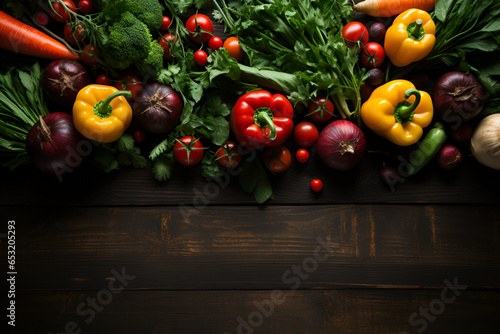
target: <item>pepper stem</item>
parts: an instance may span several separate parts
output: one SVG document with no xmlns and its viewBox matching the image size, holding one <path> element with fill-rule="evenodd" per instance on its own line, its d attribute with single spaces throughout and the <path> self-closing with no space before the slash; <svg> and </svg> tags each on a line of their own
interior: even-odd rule
<svg viewBox="0 0 500 334">
<path fill-rule="evenodd" d="M 276 139 L 277 135 L 276 127 L 273 121 L 272 122 L 273 116 L 269 108 L 258 108 L 255 112 L 254 117 L 254 121 L 258 126 L 262 128 L 269 127 L 270 131 L 268 138 L 272 140 Z"/>
<path fill-rule="evenodd" d="M 405 91 L 404 96 L 405 100 L 398 104 L 395 109 L 394 115 L 399 123 L 405 124 L 409 122 L 413 119 L 413 114 L 415 110 L 419 104 L 421 100 L 421 94 L 416 88 L 412 88 Z M 415 96 L 415 101 L 411 104 L 406 100 L 410 98 L 411 94 Z"/>
<path fill-rule="evenodd" d="M 423 20 L 419 18 L 413 23 L 409 25 L 408 26 L 407 31 L 409 35 L 411 38 L 417 41 L 421 40 L 425 34 L 425 32 L 422 26 L 423 24 Z"/>
<path fill-rule="evenodd" d="M 110 104 L 112 100 L 119 96 L 123 96 L 129 98 L 133 95 L 130 91 L 118 91 L 111 94 L 104 100 L 102 100 L 98 102 L 94 105 L 94 111 L 97 116 L 101 118 L 106 118 L 110 116 L 112 112 L 112 108 Z"/>
</svg>

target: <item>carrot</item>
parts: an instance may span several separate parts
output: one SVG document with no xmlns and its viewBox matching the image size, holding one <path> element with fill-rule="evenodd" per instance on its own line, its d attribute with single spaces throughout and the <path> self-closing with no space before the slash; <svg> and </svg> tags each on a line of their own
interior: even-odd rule
<svg viewBox="0 0 500 334">
<path fill-rule="evenodd" d="M 80 58 L 78 54 L 71 51 L 58 41 L 38 30 L 20 21 L 1 11 L 0 12 L 0 48 L 21 54 L 48 59 L 68 59 L 77 60 Z"/>
<path fill-rule="evenodd" d="M 409 9 L 414 8 L 423 9 L 421 10 L 429 11 L 433 10 L 435 5 L 436 0 L 365 0 L 354 5 L 354 10 L 361 12 L 374 17 L 390 17 L 401 13 Z"/>
</svg>

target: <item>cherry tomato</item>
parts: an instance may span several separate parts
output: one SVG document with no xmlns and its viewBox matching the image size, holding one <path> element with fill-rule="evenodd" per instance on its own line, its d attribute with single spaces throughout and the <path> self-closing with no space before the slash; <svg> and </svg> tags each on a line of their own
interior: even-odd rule
<svg viewBox="0 0 500 334">
<path fill-rule="evenodd" d="M 279 146 L 270 148 L 270 147 L 266 148 L 263 153 L 263 157 L 264 163 L 269 170 L 274 173 L 281 173 L 287 170 L 290 165 L 292 160 L 290 151 L 285 146 L 281 145 Z"/>
<path fill-rule="evenodd" d="M 100 74 L 96 79 L 96 83 L 99 84 L 104 85 L 108 85 L 108 86 L 113 84 L 112 78 L 109 75 L 105 74 Z"/>
<path fill-rule="evenodd" d="M 60 23 L 65 23 L 69 21 L 71 17 L 71 14 L 65 9 L 61 3 L 61 2 L 65 4 L 71 12 L 77 13 L 76 12 L 76 7 L 73 1 L 69 0 L 59 0 L 55 2 L 52 2 L 52 7 L 49 12 L 50 16 L 55 20 Z"/>
<path fill-rule="evenodd" d="M 222 47 L 223 46 L 223 42 L 221 38 L 217 36 L 212 36 L 208 42 L 209 49 L 216 50 Z"/>
<path fill-rule="evenodd" d="M 205 51 L 201 50 L 199 50 L 194 53 L 194 59 L 196 64 L 202 67 L 206 66 L 208 62 L 207 59 L 208 57 Z"/>
<path fill-rule="evenodd" d="M 216 153 L 216 159 L 220 165 L 230 168 L 235 167 L 240 163 L 243 157 L 239 148 L 233 141 L 227 141 Z"/>
<path fill-rule="evenodd" d="M 223 48 L 227 49 L 229 53 L 230 56 L 234 58 L 239 62 L 241 62 L 242 61 L 244 57 L 244 53 L 239 43 L 239 41 L 237 37 L 232 36 L 226 39 L 223 44 Z"/>
<path fill-rule="evenodd" d="M 299 149 L 296 153 L 296 160 L 300 162 L 300 163 L 304 163 L 307 162 L 310 156 L 309 152 L 307 150 L 303 149 Z"/>
<path fill-rule="evenodd" d="M 78 25 L 74 31 L 74 32 L 69 24 L 64 25 L 64 34 L 65 38 L 70 44 L 77 45 L 78 43 L 82 43 L 83 40 L 85 35 L 85 29 L 80 25 Z"/>
<path fill-rule="evenodd" d="M 168 33 L 170 34 L 165 34 L 159 41 L 160 47 L 161 45 L 164 50 L 164 58 L 168 60 L 172 60 L 174 58 L 170 52 L 170 48 L 172 44 L 173 43 L 177 41 L 177 39 L 175 35 Z"/>
<path fill-rule="evenodd" d="M 100 58 L 99 54 L 98 54 L 94 44 L 88 44 L 83 48 L 83 52 L 88 53 L 86 54 L 91 54 L 96 58 Z M 81 54 L 80 57 L 81 61 L 85 64 L 89 66 L 99 65 L 98 64 L 98 62 L 94 59 L 84 54 Z"/>
<path fill-rule="evenodd" d="M 177 140 L 173 150 L 174 157 L 179 164 L 186 166 L 190 166 L 194 165 L 198 163 L 202 160 L 204 153 L 204 148 L 200 140 L 192 136 L 186 136 Z"/>
<path fill-rule="evenodd" d="M 317 122 L 322 123 L 328 121 L 333 115 L 334 110 L 334 106 L 332 102 L 327 98 L 323 97 L 319 97 L 311 100 L 308 106 L 307 112 L 307 116 L 308 116 L 313 120 Z"/>
<path fill-rule="evenodd" d="M 93 7 L 92 2 L 89 0 L 80 0 L 78 4 L 78 9 L 81 13 L 85 14 L 89 14 L 92 11 Z"/>
<path fill-rule="evenodd" d="M 383 47 L 378 43 L 374 42 L 370 42 L 365 45 L 361 52 L 360 58 L 361 64 L 365 67 L 369 69 L 377 67 L 380 67 L 383 63 L 385 59 L 385 51 Z"/>
<path fill-rule="evenodd" d="M 369 38 L 369 33 L 366 27 L 361 22 L 354 21 L 345 25 L 342 30 L 342 35 L 348 47 L 352 48 L 359 45 L 360 48 L 368 42 Z"/>
<path fill-rule="evenodd" d="M 43 26 L 45 26 L 49 23 L 50 19 L 49 15 L 47 13 L 40 11 L 34 15 L 37 23 Z"/>
<path fill-rule="evenodd" d="M 310 184 L 311 188 L 314 192 L 318 192 L 322 190 L 323 188 L 323 184 L 321 180 L 319 179 L 313 179 Z"/>
<path fill-rule="evenodd" d="M 316 142 L 319 136 L 319 132 L 315 125 L 309 122 L 301 122 L 295 126 L 293 131 L 294 141 L 302 147 L 307 148 L 313 146 Z"/>
<path fill-rule="evenodd" d="M 140 76 L 132 72 L 127 71 L 122 73 L 118 76 L 118 80 L 115 84 L 115 87 L 119 90 L 126 90 L 131 92 L 133 96 L 129 99 L 132 100 L 142 91 L 143 87 L 142 80 Z"/>
<path fill-rule="evenodd" d="M 134 131 L 133 136 L 135 141 L 139 143 L 141 143 L 145 140 L 146 136 L 145 132 L 143 130 L 139 129 L 138 129 Z"/>
<path fill-rule="evenodd" d="M 195 14 L 189 18 L 186 22 L 186 28 L 190 33 L 189 37 L 194 42 L 199 44 L 207 42 L 211 37 L 213 33 L 213 24 L 209 17 L 203 14 Z"/>
<path fill-rule="evenodd" d="M 167 16 L 163 16 L 163 19 L 162 24 L 160 28 L 161 31 L 165 31 L 170 27 L 171 23 L 171 19 Z"/>
</svg>

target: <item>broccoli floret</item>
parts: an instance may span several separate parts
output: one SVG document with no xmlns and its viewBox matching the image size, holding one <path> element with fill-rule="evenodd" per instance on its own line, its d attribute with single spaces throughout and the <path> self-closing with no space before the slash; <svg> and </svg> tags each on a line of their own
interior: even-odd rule
<svg viewBox="0 0 500 334">
<path fill-rule="evenodd" d="M 151 45 L 152 37 L 149 30 L 145 24 L 138 20 L 138 18 L 129 12 L 122 12 L 118 20 L 107 26 L 107 35 L 103 40 L 99 50 L 105 61 L 111 66 L 119 70 L 127 68 L 136 62 L 147 57 L 151 50 Z"/>
<path fill-rule="evenodd" d="M 148 29 L 153 32 L 155 32 L 161 27 L 163 20 L 163 9 L 158 0 L 117 0 L 109 3 L 104 9 L 104 13 L 108 20 L 114 21 L 118 17 L 125 11 L 128 11 L 137 17 L 142 22 L 147 25 Z"/>
<path fill-rule="evenodd" d="M 145 76 L 149 76 L 156 77 L 159 72 L 163 67 L 163 60 L 164 50 L 157 41 L 151 41 L 151 47 L 148 57 L 140 61 L 135 64 L 141 74 Z"/>
</svg>

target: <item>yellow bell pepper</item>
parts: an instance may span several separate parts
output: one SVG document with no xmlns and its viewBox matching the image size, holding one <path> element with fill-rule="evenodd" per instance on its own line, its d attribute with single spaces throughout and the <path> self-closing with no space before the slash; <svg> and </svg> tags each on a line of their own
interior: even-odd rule
<svg viewBox="0 0 500 334">
<path fill-rule="evenodd" d="M 395 66 L 402 67 L 409 65 L 411 63 L 416 62 L 424 58 L 430 53 L 434 46 L 436 41 L 435 34 L 436 29 L 435 24 L 427 12 L 419 9 L 414 8 L 406 11 L 397 16 L 393 22 L 392 26 L 388 28 L 385 37 L 384 48 L 387 56 Z"/>
<path fill-rule="evenodd" d="M 121 137 L 125 130 L 129 127 L 133 117 L 132 109 L 126 98 L 132 96 L 131 91 L 120 91 L 112 86 L 93 84 L 81 89 L 78 93 L 73 108 L 73 119 L 76 129 L 84 136 L 89 139 L 103 143 L 109 143 L 115 141 Z"/>
<path fill-rule="evenodd" d="M 431 122 L 433 117 L 433 106 L 431 98 L 429 94 L 423 91 L 418 91 L 412 83 L 406 80 L 394 80 L 376 88 L 372 93 L 369 99 L 361 106 L 361 117 L 366 126 L 376 133 L 386 138 L 390 141 L 400 146 L 407 146 L 416 143 L 421 137 L 423 133 L 423 128 L 427 127 Z"/>
</svg>

